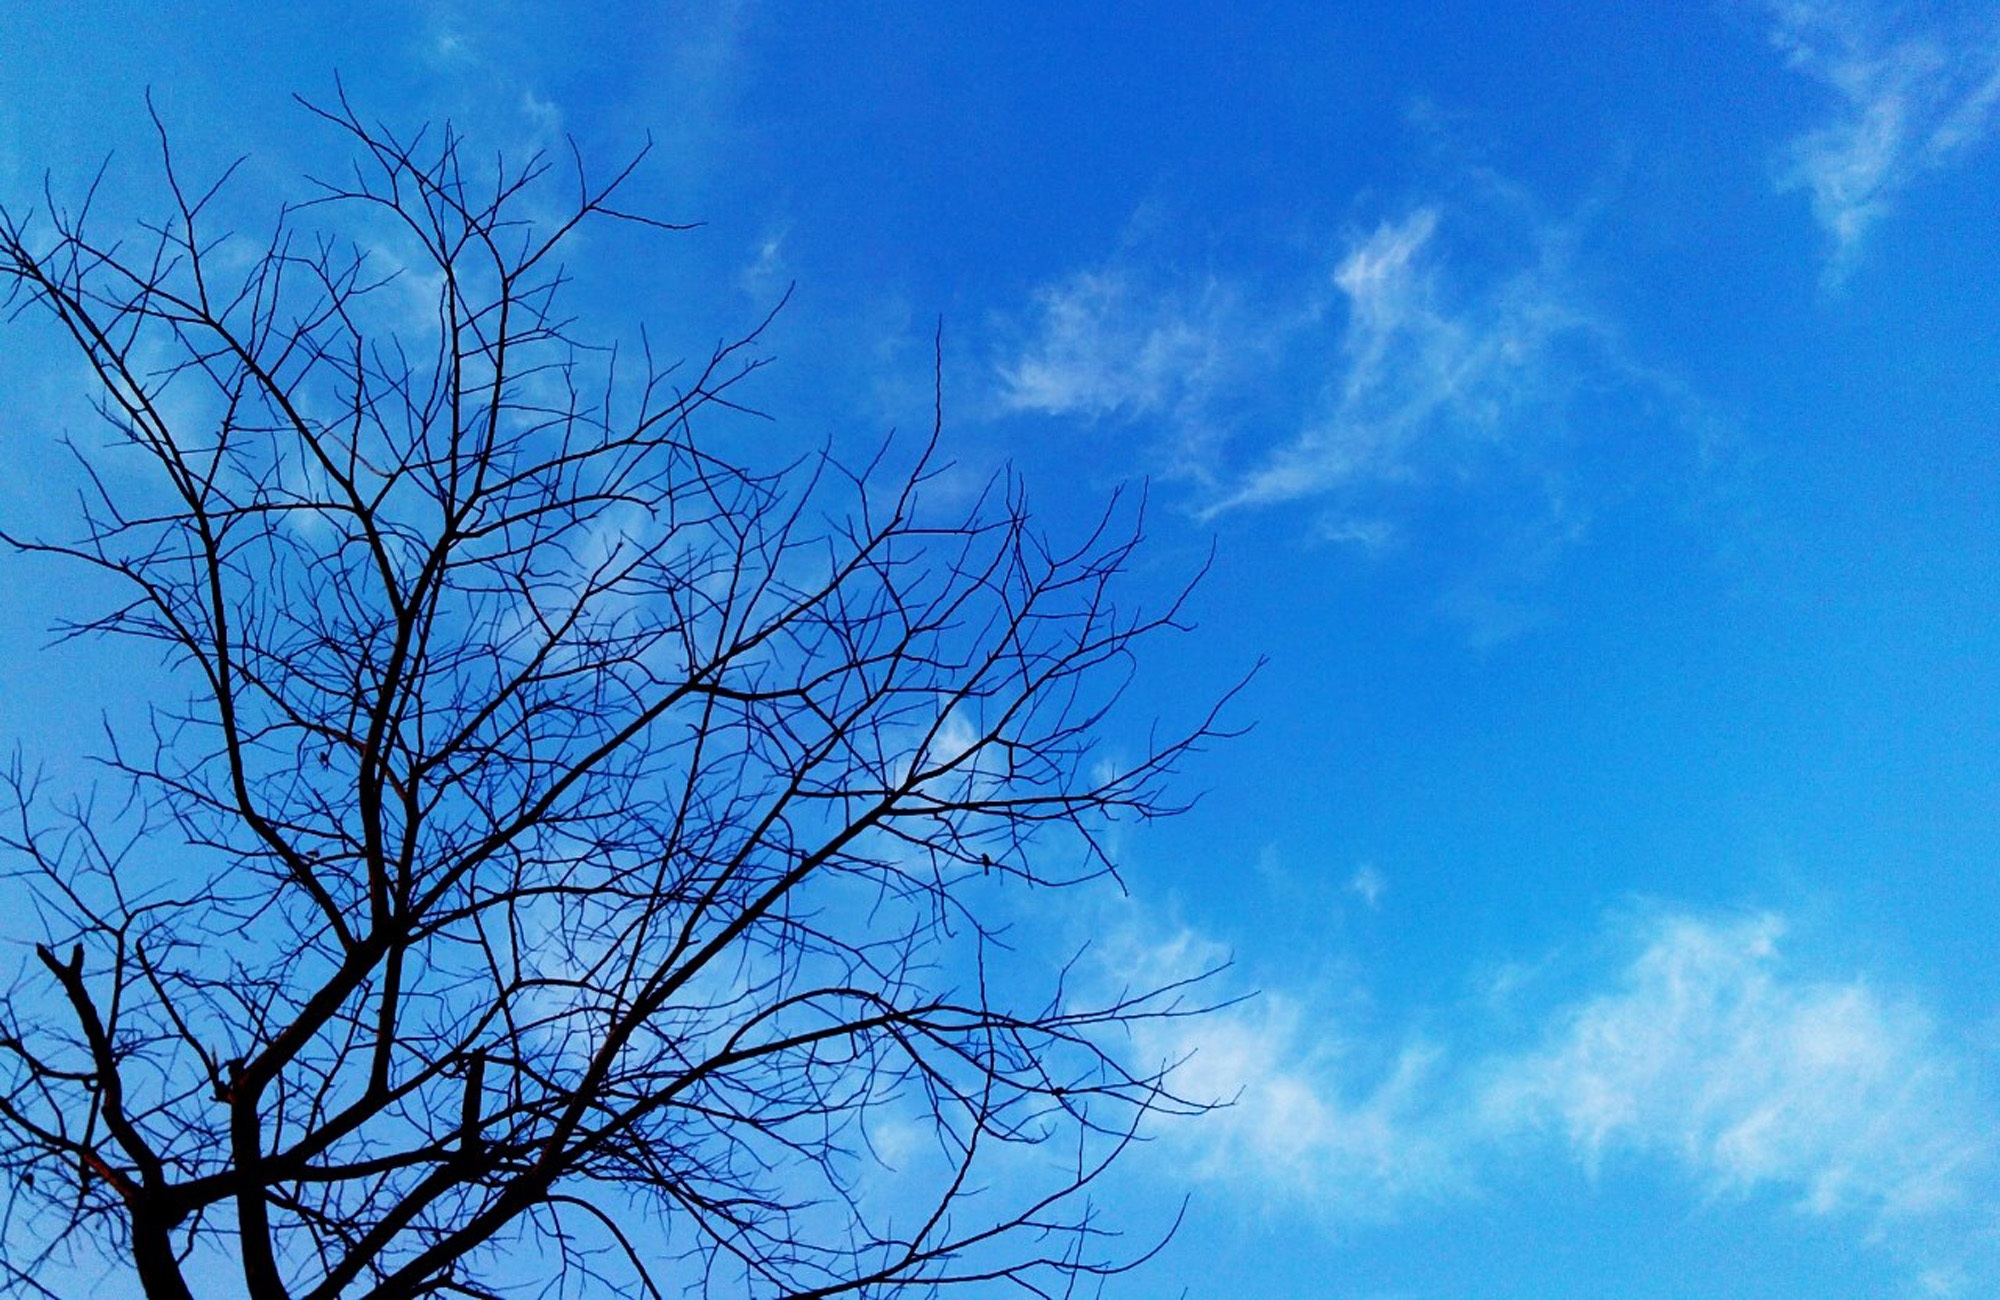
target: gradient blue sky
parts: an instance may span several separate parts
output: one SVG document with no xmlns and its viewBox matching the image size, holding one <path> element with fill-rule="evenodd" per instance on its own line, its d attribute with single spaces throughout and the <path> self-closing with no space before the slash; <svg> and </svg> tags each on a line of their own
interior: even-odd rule
<svg viewBox="0 0 2000 1300">
<path fill-rule="evenodd" d="M 1193 1195 L 1182 1234 L 1117 1296 L 1979 1296 L 2000 1293 L 2000 959 L 2000 680 L 2000 293 L 2000 8 L 1813 0 L 1646 6 L 1523 4 L 468 4 L 10 4 L 0 16 L 0 195 L 75 189 L 112 152 L 111 211 L 153 184 L 144 88 L 198 170 L 246 152 L 245 212 L 336 155 L 288 95 L 328 93 L 337 69 L 358 105 L 397 125 L 448 117 L 494 149 L 577 142 L 603 160 L 655 139 L 634 205 L 705 226 L 638 262 L 611 236 L 586 248 L 577 307 L 611 335 L 648 320 L 693 351 L 746 324 L 795 281 L 760 394 L 780 447 L 927 423 L 934 323 L 944 319 L 948 448 L 970 475 L 1011 459 L 1053 528 L 1081 522 L 1116 484 L 1150 479 L 1153 539 L 1135 584 L 1161 592 L 1217 549 L 1192 636 L 1146 667 L 1141 695 L 1167 712 L 1269 658 L 1240 712 L 1257 727 L 1189 772 L 1199 811 L 1123 841 L 1129 893 L 1065 913 L 1110 969 L 1179 973 L 1233 954 L 1227 988 L 1260 996 L 1141 1048 L 1192 1055 L 1188 1085 L 1239 1103 L 1207 1123 L 1163 1129 L 1105 1194 L 1140 1234 Z M 61 764 L 126 677 L 105 654 L 46 655 L 40 630 L 64 597 L 10 563 L 0 733 Z M 88 426 L 80 381 L 17 329 L 0 336 L 0 510 L 29 521 L 59 512 L 42 473 L 55 432 Z"/>
</svg>

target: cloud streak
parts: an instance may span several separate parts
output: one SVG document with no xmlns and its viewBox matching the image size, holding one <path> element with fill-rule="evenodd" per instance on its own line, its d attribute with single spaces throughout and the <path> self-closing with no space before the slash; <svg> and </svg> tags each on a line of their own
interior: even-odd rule
<svg viewBox="0 0 2000 1300">
<path fill-rule="evenodd" d="M 1682 915 L 1662 918 L 1612 987 L 1560 1010 L 1542 1047 L 1498 1062 L 1479 1098 L 1479 1128 L 1492 1133 L 1541 1128 L 1560 1133 L 1574 1152 L 1592 1166 L 1618 1153 L 1655 1157 L 1680 1165 L 1716 1196 L 1782 1189 L 1814 1215 L 1861 1209 L 1890 1216 L 1923 1215 L 1962 1200 L 1986 1147 L 1960 1062 L 1940 1043 L 1927 1020 L 1911 1002 L 1886 995 L 1864 979 L 1817 980 L 1796 974 L 1780 956 L 1784 924 L 1773 916 L 1718 922 Z"/>
<path fill-rule="evenodd" d="M 1189 506 L 1200 519 L 1287 505 L 1309 508 L 1315 537 L 1385 556 L 1424 536 L 1432 516 L 1463 514 L 1517 567 L 1533 567 L 1581 533 L 1598 501 L 1625 493 L 1628 478 L 1662 471 L 1661 456 L 1694 449 L 1706 420 L 1682 386 L 1630 358 L 1615 329 L 1578 288 L 1571 266 L 1576 227 L 1544 219 L 1520 191 L 1488 178 L 1455 204 L 1417 203 L 1354 235 L 1308 268 L 1278 274 L 1178 274 L 1140 232 L 1113 258 L 1040 287 L 1023 316 L 1000 325 L 1013 342 L 994 367 L 996 406 L 1003 412 L 1071 417 L 1155 438 L 1154 463 L 1191 488 Z"/>
<path fill-rule="evenodd" d="M 1136 1045 L 1143 1057 L 1179 1064 L 1172 1074 L 1173 1091 L 1189 1101 L 1225 1106 L 1192 1125 L 1172 1129 L 1174 1159 L 1202 1179 L 1313 1204 L 1342 1219 L 1387 1219 L 1413 1201 L 1438 1198 L 1464 1185 L 1456 1143 L 1430 1119 L 1442 1058 L 1435 1046 L 1415 1039 L 1383 1051 L 1365 1035 L 1351 1031 L 1303 997 L 1264 992 L 1196 1018 L 1156 1022 L 1143 1030 Z M 1161 938 L 1128 927 L 1105 944 L 1100 959 L 1119 981 L 1158 985 L 1227 969 L 1228 950 L 1188 928 Z"/>
<path fill-rule="evenodd" d="M 1834 116 L 1790 142 L 1779 182 L 1781 190 L 1805 192 L 1830 245 L 1826 282 L 1836 286 L 1851 270 L 1870 230 L 1893 209 L 1898 195 L 1927 174 L 1945 168 L 1992 135 L 2000 120 L 2000 34 L 1989 26 L 1969 32 L 1935 26 L 1912 31 L 1892 32 L 1886 15 L 1868 6 L 1836 0 L 1785 0 L 1769 5 L 1774 21 L 1772 39 L 1792 70 L 1821 83 L 1839 103 Z"/>
<path fill-rule="evenodd" d="M 1523 456 L 1562 427 L 1564 395 L 1577 385 L 1581 367 L 1623 370 L 1602 330 L 1564 284 L 1559 231 L 1540 231 L 1531 260 L 1470 291 L 1452 275 L 1440 228 L 1446 217 L 1438 206 L 1423 206 L 1378 227 L 1348 249 L 1331 278 L 1346 307 L 1346 321 L 1332 346 L 1321 408 L 1290 443 L 1269 453 L 1208 508 L 1209 514 L 1318 496 L 1356 485 L 1411 484 L 1464 474 L 1467 461 L 1486 451 Z"/>
<path fill-rule="evenodd" d="M 1683 912 L 1655 915 L 1624 940 L 1620 958 L 1541 1010 L 1526 1038 L 1466 1052 L 1452 1042 L 1492 1042 L 1494 1025 L 1466 1022 L 1455 1035 L 1390 1038 L 1358 1031 L 1294 996 L 1272 995 L 1179 1027 L 1162 1052 L 1189 1058 L 1179 1081 L 1189 1096 L 1235 1099 L 1231 1110 L 1176 1140 L 1198 1144 L 1197 1173 L 1256 1196 L 1290 1198 L 1350 1221 L 1395 1217 L 1523 1175 L 1524 1157 L 1538 1151 L 1595 1171 L 1612 1161 L 1673 1171 L 1715 1202 L 1775 1193 L 1806 1215 L 1853 1222 L 1858 1238 L 1921 1240 L 1940 1258 L 1977 1253 L 1966 1224 L 1992 1180 L 1990 1120 L 1978 1100 L 1970 1057 L 1944 1040 L 1914 1001 L 1860 977 L 1829 980 L 1801 970 L 1784 952 L 1785 924 L 1773 915 L 1719 918 Z M 1215 956 L 1185 933 L 1160 948 L 1178 962 Z"/>
<path fill-rule="evenodd" d="M 1214 387 L 1229 364 L 1239 332 L 1225 289 L 1217 280 L 1180 292 L 1147 281 L 1134 267 L 1114 265 L 1079 272 L 1034 293 L 1035 334 L 1020 354 L 1000 367 L 1000 401 L 1003 409 L 1092 418 L 1190 414 Z"/>
</svg>

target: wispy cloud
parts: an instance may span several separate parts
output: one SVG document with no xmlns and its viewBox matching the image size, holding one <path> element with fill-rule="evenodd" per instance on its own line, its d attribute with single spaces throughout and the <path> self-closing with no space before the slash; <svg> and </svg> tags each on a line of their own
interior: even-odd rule
<svg viewBox="0 0 2000 1300">
<path fill-rule="evenodd" d="M 1359 1070 L 1360 1044 L 1344 1043 L 1293 1000 L 1272 996 L 1225 1014 L 1204 1029 L 1176 1083 L 1192 1096 L 1232 1100 L 1230 1108 L 1212 1119 L 1199 1171 L 1212 1178 L 1253 1180 L 1259 1190 L 1303 1197 L 1341 1217 L 1368 1219 L 1397 1213 L 1414 1200 L 1437 1198 L 1465 1183 L 1456 1142 L 1424 1113 L 1443 1064 L 1441 1049 L 1413 1039 L 1383 1061 L 1370 1060 Z"/>
<path fill-rule="evenodd" d="M 1941 21 L 1901 31 L 1886 10 L 1853 0 L 1775 0 L 1773 40 L 1792 69 L 1825 85 L 1839 102 L 1835 116 L 1790 143 L 1780 183 L 1786 190 L 1804 190 L 1830 243 L 1826 282 L 1836 285 L 1850 270 L 1870 229 L 1890 211 L 1898 194 L 1927 173 L 1941 169 L 1989 137 L 2000 123 L 2000 30 L 1991 21 L 1963 30 L 1947 29 Z"/>
<path fill-rule="evenodd" d="M 1349 880 L 1348 890 L 1356 895 L 1372 910 L 1378 910 L 1382 899 L 1388 889 L 1388 881 L 1383 872 L 1372 863 L 1362 863 Z"/>
<path fill-rule="evenodd" d="M 1266 996 L 1205 1020 L 1177 1022 L 1172 1052 L 1189 1058 L 1180 1082 L 1189 1094 L 1235 1099 L 1231 1110 L 1175 1139 L 1198 1144 L 1197 1171 L 1258 1197 L 1290 1195 L 1345 1219 L 1409 1216 L 1420 1205 L 1523 1177 L 1535 1148 L 1596 1169 L 1609 1162 L 1649 1162 L 1681 1174 L 1709 1201 L 1776 1193 L 1809 1215 L 1853 1222 L 1858 1239 L 1925 1242 L 1904 1255 L 1939 1280 L 1964 1264 L 1977 1230 L 1964 1228 L 1991 1184 L 1993 1150 L 1970 1055 L 1948 1043 L 1913 999 L 1864 977 L 1827 978 L 1804 970 L 1784 953 L 1785 924 L 1774 915 L 1717 917 L 1681 912 L 1655 915 L 1616 943 L 1620 956 L 1541 1008 L 1524 1040 L 1476 1008 L 1451 1033 L 1433 1016 L 1427 1033 L 1384 1037 L 1298 995 Z M 1174 962 L 1214 961 L 1199 939 L 1181 933 L 1158 947 Z"/>
<path fill-rule="evenodd" d="M 1556 1130 L 1592 1166 L 1618 1152 L 1658 1156 L 1683 1166 L 1716 1195 L 1770 1188 L 1790 1190 L 1803 1210 L 1818 1214 L 1860 1209 L 1894 1216 L 1927 1214 L 1963 1199 L 1975 1167 L 1989 1155 L 1964 1069 L 1911 1000 L 1886 993 L 1865 979 L 1823 980 L 1799 975 L 1780 955 L 1784 924 L 1771 915 L 1720 922 L 1682 915 L 1661 918 L 1613 987 L 1559 1010 L 1543 1046 L 1497 1063 L 1480 1099 L 1482 1128 L 1503 1132 L 1523 1126 Z"/>
<path fill-rule="evenodd" d="M 1432 1120 L 1442 1056 L 1433 1045 L 1413 1039 L 1385 1050 L 1304 997 L 1269 991 L 1197 1018 L 1155 1023 L 1143 1031 L 1138 1048 L 1162 1061 L 1181 1061 L 1173 1076 L 1174 1091 L 1190 1101 L 1224 1104 L 1225 1108 L 1172 1132 L 1177 1142 L 1194 1144 L 1192 1170 L 1201 1178 L 1247 1188 L 1255 1195 L 1297 1198 L 1340 1218 L 1373 1219 L 1391 1216 L 1416 1200 L 1436 1198 L 1463 1184 L 1456 1142 Z M 1120 979 L 1159 984 L 1225 968 L 1229 954 L 1220 945 L 1185 927 L 1162 936 L 1128 929 L 1105 944 L 1099 956 Z M 1176 1160 L 1190 1153 L 1179 1145 Z"/>
<path fill-rule="evenodd" d="M 1215 278 L 1193 285 L 1176 285 L 1145 274 L 1136 264 L 1116 262 L 1073 274 L 1033 293 L 1034 330 L 1018 354 L 1000 366 L 1000 403 L 1005 409 L 1096 418 L 1111 416 L 1191 416 L 1202 406 L 1239 353 L 1243 328 L 1228 288 Z"/>
<path fill-rule="evenodd" d="M 1324 495 L 1359 485 L 1431 482 L 1464 474 L 1481 451 L 1525 452 L 1524 442 L 1543 450 L 1565 421 L 1562 404 L 1586 365 L 1622 369 L 1609 338 L 1566 283 L 1561 230 L 1538 230 L 1526 264 L 1506 268 L 1477 285 L 1454 273 L 1440 229 L 1446 218 L 1442 208 L 1427 204 L 1380 225 L 1350 246 L 1331 277 L 1345 307 L 1345 320 L 1329 350 L 1324 391 L 1296 437 L 1261 458 L 1209 507 L 1209 513 Z"/>
<path fill-rule="evenodd" d="M 1070 416 L 1125 430 L 1151 443 L 1151 466 L 1188 485 L 1188 507 L 1204 520 L 1285 504 L 1306 512 L 1306 536 L 1385 558 L 1425 544 L 1433 533 L 1455 527 L 1461 542 L 1450 581 L 1467 591 L 1437 604 L 1441 617 L 1486 628 L 1475 639 L 1500 640 L 1535 621 L 1505 589 L 1539 582 L 1553 557 L 1586 533 L 1594 509 L 1652 475 L 1678 475 L 1677 460 L 1693 463 L 1710 423 L 1682 385 L 1636 361 L 1578 281 L 1574 252 L 1589 219 L 1551 220 L 1519 188 L 1482 176 L 1459 185 L 1456 199 L 1410 205 L 1284 271 L 1175 273 L 1192 258 L 1163 256 L 1140 227 L 1109 260 L 1040 287 L 1023 316 L 999 327 L 1012 343 L 993 367 L 1000 410 Z M 1486 539 L 1484 549 L 1462 545 L 1472 533 Z M 1468 617 L 1491 606 L 1505 618 Z"/>
</svg>

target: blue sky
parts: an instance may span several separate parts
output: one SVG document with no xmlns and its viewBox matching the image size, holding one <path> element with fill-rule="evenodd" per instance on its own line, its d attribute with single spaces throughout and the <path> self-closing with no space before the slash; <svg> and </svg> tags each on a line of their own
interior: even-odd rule
<svg viewBox="0 0 2000 1300">
<path fill-rule="evenodd" d="M 646 322 L 693 351 L 748 323 L 793 283 L 759 395 L 775 450 L 927 424 L 932 332 L 943 318 L 948 449 L 970 478 L 1011 460 L 1052 528 L 1080 525 L 1119 483 L 1150 481 L 1150 542 L 1135 582 L 1162 593 L 1216 552 L 1194 608 L 1202 629 L 1145 666 L 1141 701 L 1168 714 L 1269 659 L 1239 710 L 1256 728 L 1189 771 L 1199 810 L 1121 842 L 1130 890 L 1045 923 L 1051 951 L 1089 933 L 1106 968 L 1177 974 L 1232 956 L 1227 988 L 1260 996 L 1140 1047 L 1190 1057 L 1188 1085 L 1239 1102 L 1205 1123 L 1164 1128 L 1105 1194 L 1140 1234 L 1193 1197 L 1177 1241 L 1113 1294 L 1137 1296 L 1980 1296 L 2000 1292 L 2000 871 L 2000 428 L 2000 11 L 1988 4 L 1804 0 L 1663 6 L 1383 5 L 542 5 L 12 5 L 0 19 L 0 194 L 76 188 L 112 152 L 112 206 L 152 184 L 145 88 L 197 169 L 250 154 L 237 198 L 249 211 L 334 155 L 288 96 L 327 94 L 336 69 L 363 110 L 398 125 L 448 117 L 494 149 L 577 142 L 603 160 L 654 139 L 634 205 L 705 226 L 641 260 L 608 235 L 577 265 L 581 309 L 608 334 Z M 11 565 L 0 729 L 36 754 L 72 756 L 124 670 L 103 654 L 45 655 L 39 630 L 65 597 Z M 38 485 L 54 431 L 86 424 L 80 384 L 14 330 L 0 356 L 0 510 L 33 520 L 61 510 Z"/>
</svg>

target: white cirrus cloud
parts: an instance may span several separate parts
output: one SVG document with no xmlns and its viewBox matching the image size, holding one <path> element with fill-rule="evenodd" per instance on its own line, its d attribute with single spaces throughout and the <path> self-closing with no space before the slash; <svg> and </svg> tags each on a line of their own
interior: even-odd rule
<svg viewBox="0 0 2000 1300">
<path fill-rule="evenodd" d="M 1174 415 L 1201 404 L 1233 360 L 1242 333 L 1228 287 L 1215 278 L 1193 286 L 1175 286 L 1142 274 L 1137 266 L 1116 263 L 1076 272 L 1033 293 L 1035 328 L 1018 355 L 1000 365 L 1000 403 L 1004 409 L 1086 417 Z"/>
<path fill-rule="evenodd" d="M 1975 1057 L 1947 1040 L 1914 999 L 1861 976 L 1830 978 L 1804 971 L 1785 954 L 1785 923 L 1775 915 L 1727 916 L 1658 912 L 1620 937 L 1618 958 L 1523 1017 L 1521 1004 L 1554 980 L 1550 967 L 1505 995 L 1510 1013 L 1481 998 L 1424 1018 L 1423 1034 L 1372 1028 L 1345 1007 L 1295 990 L 1264 994 L 1205 1017 L 1164 1022 L 1141 1048 L 1182 1064 L 1174 1080 L 1181 1096 L 1231 1103 L 1224 1111 L 1166 1134 L 1180 1168 L 1258 1202 L 1284 1198 L 1345 1221 L 1408 1219 L 1422 1209 L 1552 1176 L 1535 1154 L 1595 1170 L 1611 1162 L 1667 1170 L 1711 1204 L 1775 1195 L 1808 1216 L 1851 1225 L 1856 1242 L 1889 1247 L 1928 1285 L 1999 1275 L 1988 1243 L 1994 1171 L 1991 1116 L 1979 1093 Z M 1116 969 L 1168 976 L 1217 967 L 1222 950 L 1184 929 L 1148 945 L 1124 945 Z"/>
<path fill-rule="evenodd" d="M 1472 465 L 1486 454 L 1532 460 L 1556 444 L 1568 425 L 1567 398 L 1590 383 L 1630 384 L 1642 378 L 1569 285 L 1564 265 L 1565 233 L 1553 227 L 1532 232 L 1534 247 L 1521 262 L 1471 284 L 1456 268 L 1442 233 L 1447 214 L 1428 204 L 1381 224 L 1350 246 L 1331 277 L 1346 307 L 1345 325 L 1329 340 L 1323 393 L 1294 438 L 1264 455 L 1209 507 L 1207 514 L 1393 484 L 1422 485 L 1473 477 Z"/>
<path fill-rule="evenodd" d="M 1143 228 L 1104 263 L 1070 273 L 1033 291 L 1027 311 L 998 323 L 1009 343 L 993 369 L 996 408 L 1133 426 L 1155 439 L 1154 466 L 1194 486 L 1191 507 L 1203 518 L 1292 502 L 1314 509 L 1313 536 L 1384 556 L 1425 535 L 1422 516 L 1472 509 L 1502 536 L 1511 524 L 1532 537 L 1499 546 L 1531 552 L 1579 534 L 1596 502 L 1625 492 L 1624 477 L 1678 474 L 1660 461 L 1689 458 L 1709 422 L 1682 385 L 1632 359 L 1614 325 L 1592 305 L 1571 268 L 1579 227 L 1544 217 L 1518 188 L 1482 180 L 1455 206 L 1414 204 L 1284 273 L 1181 270 L 1189 260 L 1153 246 Z"/>
<path fill-rule="evenodd" d="M 1790 142 L 1780 188 L 1804 191 L 1831 246 L 1825 281 L 1836 286 L 1851 269 L 1869 230 L 1891 210 L 1897 196 L 1924 175 L 1943 168 L 1992 135 L 2000 121 L 2000 30 L 1990 21 L 1961 31 L 1939 20 L 1928 25 L 1897 24 L 1887 10 L 1851 0 L 1773 0 L 1773 40 L 1793 70 L 1823 84 L 1839 102 L 1834 116 Z"/>
<path fill-rule="evenodd" d="M 1445 1061 L 1441 1048 L 1413 1038 L 1379 1061 L 1291 998 L 1271 995 L 1220 1013 L 1180 1042 L 1188 1061 L 1176 1074 L 1175 1086 L 1190 1098 L 1228 1101 L 1228 1108 L 1207 1120 L 1198 1172 L 1210 1179 L 1253 1180 L 1260 1191 L 1298 1196 L 1342 1217 L 1369 1219 L 1391 1215 L 1413 1200 L 1436 1199 L 1465 1185 L 1458 1142 L 1427 1113 Z"/>
<path fill-rule="evenodd" d="M 1793 1195 L 1801 1209 L 1819 1215 L 1855 1209 L 1895 1216 L 1927 1214 L 1964 1201 L 1990 1152 L 1962 1059 L 1946 1047 L 1917 1005 L 1861 978 L 1822 980 L 1797 974 L 1782 957 L 1783 922 L 1770 915 L 1721 921 L 1676 914 L 1655 920 L 1641 950 L 1610 987 L 1557 1010 L 1543 1045 L 1495 1063 L 1478 1099 L 1480 1127 L 1488 1132 L 1553 1129 L 1591 1165 L 1617 1153 L 1657 1156 L 1682 1166 L 1715 1195 L 1774 1189 Z"/>
<path fill-rule="evenodd" d="M 1176 1167 L 1206 1181 L 1237 1186 L 1259 1197 L 1297 1198 L 1343 1219 L 1378 1219 L 1392 1215 L 1414 1200 L 1437 1199 L 1464 1185 L 1456 1142 L 1432 1121 L 1443 1056 L 1434 1045 L 1412 1038 L 1386 1050 L 1309 998 L 1267 991 L 1237 1000 L 1200 1016 L 1152 1022 L 1139 1028 L 1135 1046 L 1154 1062 L 1178 1062 L 1170 1076 L 1173 1093 L 1191 1103 L 1221 1107 L 1196 1122 L 1171 1124 L 1167 1134 Z M 1217 973 L 1228 971 L 1227 949 L 1185 926 L 1162 935 L 1128 923 L 1100 948 L 1100 961 L 1118 980 L 1157 986 L 1205 975 L 1208 995 L 1225 999 L 1242 990 L 1218 985 Z"/>
<path fill-rule="evenodd" d="M 1375 864 L 1363 862 L 1349 879 L 1348 890 L 1358 896 L 1370 910 L 1378 910 L 1382 899 L 1389 889 L 1386 875 Z"/>
</svg>

